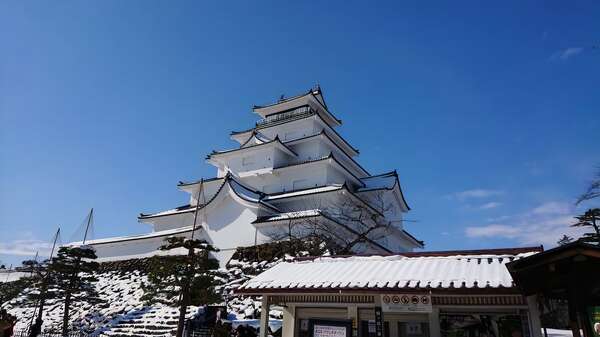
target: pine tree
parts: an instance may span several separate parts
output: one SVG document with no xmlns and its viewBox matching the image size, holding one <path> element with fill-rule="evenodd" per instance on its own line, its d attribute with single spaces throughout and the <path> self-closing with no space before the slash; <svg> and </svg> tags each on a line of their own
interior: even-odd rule
<svg viewBox="0 0 600 337">
<path fill-rule="evenodd" d="M 28 278 L 29 287 L 33 291 L 29 291 L 26 298 L 30 304 L 34 305 L 36 309 L 32 318 L 28 336 L 33 337 L 37 336 L 41 331 L 43 313 L 47 291 L 48 260 L 40 262 L 36 260 L 24 260 L 22 263 L 25 268 L 31 271 L 31 275 Z"/>
<path fill-rule="evenodd" d="M 575 217 L 578 221 L 571 226 L 576 227 L 591 227 L 592 231 L 584 233 L 584 234 L 581 240 L 588 242 L 594 242 L 600 246 L 600 208 L 594 208 L 587 211 L 582 215 Z"/>
<path fill-rule="evenodd" d="M 151 259 L 147 282 L 143 287 L 145 293 L 142 299 L 148 304 L 159 303 L 179 307 L 179 316 L 176 337 L 182 336 L 186 313 L 188 305 L 197 305 L 213 303 L 221 300 L 214 287 L 220 284 L 214 278 L 219 262 L 211 257 L 210 253 L 218 250 L 204 241 L 186 239 L 179 237 L 169 237 L 159 249 L 163 251 L 181 250 L 189 253 L 185 255 L 167 256 L 155 256 Z"/>
<path fill-rule="evenodd" d="M 561 246 L 570 243 L 574 240 L 573 238 L 565 234 L 557 241 L 557 244 Z"/>
<path fill-rule="evenodd" d="M 67 335 L 69 328 L 70 309 L 73 304 L 86 303 L 93 304 L 101 302 L 92 282 L 98 281 L 93 274 L 97 271 L 99 264 L 94 261 L 97 257 L 93 248 L 87 246 L 73 247 L 64 246 L 59 248 L 57 256 L 52 259 L 52 263 L 48 267 L 49 271 L 47 297 L 50 298 L 62 299 L 64 302 L 62 335 Z"/>
<path fill-rule="evenodd" d="M 14 281 L 8 282 L 0 282 L 0 307 L 5 303 L 17 297 L 27 288 L 32 284 L 31 278 L 27 277 L 23 277 Z"/>
</svg>

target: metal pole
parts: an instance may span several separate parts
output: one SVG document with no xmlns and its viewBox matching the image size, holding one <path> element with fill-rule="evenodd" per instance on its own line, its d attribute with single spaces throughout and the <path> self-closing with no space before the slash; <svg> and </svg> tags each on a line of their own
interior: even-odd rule
<svg viewBox="0 0 600 337">
<path fill-rule="evenodd" d="M 196 207 L 194 215 L 194 220 L 192 229 L 191 240 L 193 240 L 196 228 L 198 211 L 199 211 L 200 201 L 200 196 L 203 190 L 203 178 L 201 178 L 198 192 L 196 202 Z"/>
<path fill-rule="evenodd" d="M 84 236 L 83 240 L 82 245 L 85 245 L 85 242 L 87 238 L 87 236 L 92 219 L 93 215 L 93 207 L 90 212 L 88 217 L 88 221 L 84 235 Z"/>
</svg>

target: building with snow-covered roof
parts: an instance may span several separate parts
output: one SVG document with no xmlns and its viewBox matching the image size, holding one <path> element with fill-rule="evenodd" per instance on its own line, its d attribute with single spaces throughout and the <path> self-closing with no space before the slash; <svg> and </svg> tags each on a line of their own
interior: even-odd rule
<svg viewBox="0 0 600 337">
<path fill-rule="evenodd" d="M 498 337 L 541 337 L 538 305 L 535 296 L 526 297 L 521 294 L 506 267 L 510 263 L 532 256 L 542 251 L 542 247 L 458 251 L 403 253 L 385 256 L 350 256 L 299 258 L 294 261 L 280 263 L 251 279 L 236 289 L 236 294 L 262 296 L 261 314 L 261 327 L 266 327 L 269 320 L 268 311 L 273 307 L 282 308 L 283 314 L 282 337 L 459 337 L 493 336 Z M 266 328 L 261 330 L 261 337 L 267 336 Z"/>
<path fill-rule="evenodd" d="M 403 226 L 403 214 L 410 210 L 402 191 L 396 171 L 373 176 L 357 162 L 358 151 L 335 130 L 343 123 L 328 108 L 320 88 L 316 87 L 301 95 L 281 99 L 270 105 L 254 106 L 253 110 L 260 118 L 251 129 L 231 133 L 231 138 L 239 145 L 230 149 L 214 151 L 207 155 L 206 162 L 216 167 L 216 176 L 192 182 L 180 182 L 177 187 L 189 195 L 189 202 L 185 205 L 158 212 L 140 214 L 138 221 L 152 225 L 154 232 L 142 235 L 87 241 L 95 248 L 100 260 L 125 259 L 153 254 L 165 238 L 172 235 L 189 236 L 196 218 L 198 231 L 196 235 L 219 248 L 218 258 L 225 264 L 236 248 L 265 243 L 280 237 L 282 231 L 289 230 L 291 221 L 297 223 L 296 235 L 300 236 L 309 230 L 307 224 L 323 226 L 341 242 L 359 237 L 361 242 L 348 247 L 353 253 L 383 253 L 406 252 L 423 247 L 423 242 L 408 233 Z M 340 208 L 353 204 L 351 211 L 371 220 L 364 221 L 360 229 Z M 378 227 L 367 232 L 364 227 Z"/>
</svg>

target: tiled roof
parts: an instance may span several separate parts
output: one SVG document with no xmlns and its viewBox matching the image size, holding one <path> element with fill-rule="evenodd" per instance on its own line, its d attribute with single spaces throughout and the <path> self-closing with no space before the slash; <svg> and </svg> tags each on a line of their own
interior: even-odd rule
<svg viewBox="0 0 600 337">
<path fill-rule="evenodd" d="M 407 256 L 401 255 L 381 256 L 323 257 L 309 261 L 287 262 L 281 263 L 250 280 L 240 288 L 240 292 L 255 293 L 272 291 L 309 292 L 313 290 L 360 290 L 444 289 L 479 288 L 514 288 L 513 281 L 505 266 L 508 262 L 540 252 L 532 247 L 530 251 L 504 254 L 477 254 L 467 251 L 463 254 L 459 252 L 448 256 Z"/>
</svg>

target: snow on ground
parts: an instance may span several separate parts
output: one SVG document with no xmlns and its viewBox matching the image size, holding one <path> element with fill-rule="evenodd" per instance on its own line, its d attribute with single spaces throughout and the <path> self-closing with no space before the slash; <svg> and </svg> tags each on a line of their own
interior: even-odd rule
<svg viewBox="0 0 600 337">
<path fill-rule="evenodd" d="M 7 282 L 12 282 L 17 280 L 21 278 L 21 277 L 25 277 L 30 276 L 31 272 L 27 272 L 8 270 L 0 270 L 0 283 Z"/>
<path fill-rule="evenodd" d="M 147 305 L 140 300 L 144 292 L 142 286 L 147 279 L 145 273 L 135 268 L 136 263 L 141 260 L 120 261 L 127 263 L 128 268 L 100 272 L 95 275 L 99 280 L 93 284 L 104 302 L 96 305 L 83 304 L 72 307 L 72 324 L 98 335 L 119 337 L 152 335 L 157 336 L 170 336 L 177 326 L 178 309 L 160 304 Z M 233 295 L 233 291 L 249 279 L 279 262 L 252 262 L 232 260 L 226 268 L 219 269 L 218 279 L 224 283 L 216 290 L 221 293 L 228 306 L 229 318 L 234 325 L 245 324 L 254 326 L 260 317 L 261 299 Z M 19 319 L 14 330 L 26 329 L 30 323 L 34 310 L 33 305 L 25 301 L 25 294 L 22 295 L 1 306 Z M 44 330 L 60 330 L 62 323 L 63 304 L 56 300 L 48 300 L 44 312 Z M 271 329 L 277 329 L 281 324 L 282 313 L 279 307 L 270 307 Z M 188 308 L 187 316 L 191 318 L 198 309 L 194 305 Z M 33 290 L 28 288 L 25 293 Z"/>
</svg>

